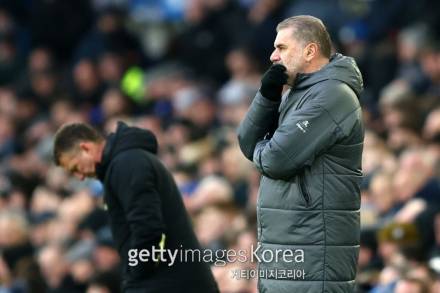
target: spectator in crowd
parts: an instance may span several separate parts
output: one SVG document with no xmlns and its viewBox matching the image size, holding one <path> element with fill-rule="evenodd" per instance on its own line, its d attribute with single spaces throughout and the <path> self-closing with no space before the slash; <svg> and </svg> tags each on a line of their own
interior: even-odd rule
<svg viewBox="0 0 440 293">
<path fill-rule="evenodd" d="M 405 278 L 398 281 L 395 288 L 395 293 L 428 293 L 430 292 L 429 288 L 429 284 L 427 284 L 421 280 L 413 278 Z"/>
</svg>

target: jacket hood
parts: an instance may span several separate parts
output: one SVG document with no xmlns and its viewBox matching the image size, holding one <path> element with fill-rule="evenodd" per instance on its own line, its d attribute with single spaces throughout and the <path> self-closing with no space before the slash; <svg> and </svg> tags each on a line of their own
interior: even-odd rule
<svg viewBox="0 0 440 293">
<path fill-rule="evenodd" d="M 110 134 L 106 140 L 106 144 L 104 148 L 101 162 L 96 165 L 96 169 L 97 177 L 102 181 L 104 180 L 107 169 L 111 161 L 117 154 L 130 149 L 142 149 L 150 152 L 156 154 L 158 149 L 158 144 L 155 136 L 151 131 L 135 127 L 128 127 L 124 122 L 118 121 L 116 132 Z"/>
<path fill-rule="evenodd" d="M 352 88 L 358 97 L 363 89 L 363 81 L 362 76 L 358 67 L 354 59 L 350 57 L 344 56 L 342 54 L 336 53 L 330 58 L 330 62 L 327 64 L 319 71 L 307 74 L 299 73 L 295 82 L 294 88 L 300 89 L 309 87 L 317 83 L 327 80 L 337 80 L 345 83 Z"/>
</svg>

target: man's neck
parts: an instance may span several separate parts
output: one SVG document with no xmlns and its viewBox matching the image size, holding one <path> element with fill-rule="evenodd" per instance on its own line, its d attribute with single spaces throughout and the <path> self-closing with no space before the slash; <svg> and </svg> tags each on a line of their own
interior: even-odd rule
<svg viewBox="0 0 440 293">
<path fill-rule="evenodd" d="M 321 57 L 314 60 L 309 64 L 304 71 L 304 73 L 312 73 L 321 70 L 325 65 L 329 63 L 329 59 L 324 57 Z"/>
</svg>

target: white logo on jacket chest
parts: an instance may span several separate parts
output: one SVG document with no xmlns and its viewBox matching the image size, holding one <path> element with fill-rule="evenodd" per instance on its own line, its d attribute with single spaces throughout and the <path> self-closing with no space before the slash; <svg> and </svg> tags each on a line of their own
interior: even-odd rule
<svg viewBox="0 0 440 293">
<path fill-rule="evenodd" d="M 309 122 L 307 120 L 300 122 L 296 123 L 296 126 L 304 133 L 306 133 L 306 131 L 309 125 Z"/>
</svg>

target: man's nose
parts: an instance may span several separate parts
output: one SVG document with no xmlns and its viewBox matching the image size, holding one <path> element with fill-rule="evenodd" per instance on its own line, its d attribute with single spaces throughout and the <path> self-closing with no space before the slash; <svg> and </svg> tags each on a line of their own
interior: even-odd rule
<svg viewBox="0 0 440 293">
<path fill-rule="evenodd" d="M 273 63 L 280 61 L 280 57 L 277 51 L 278 50 L 274 50 L 271 55 L 270 57 L 270 61 Z"/>
</svg>

